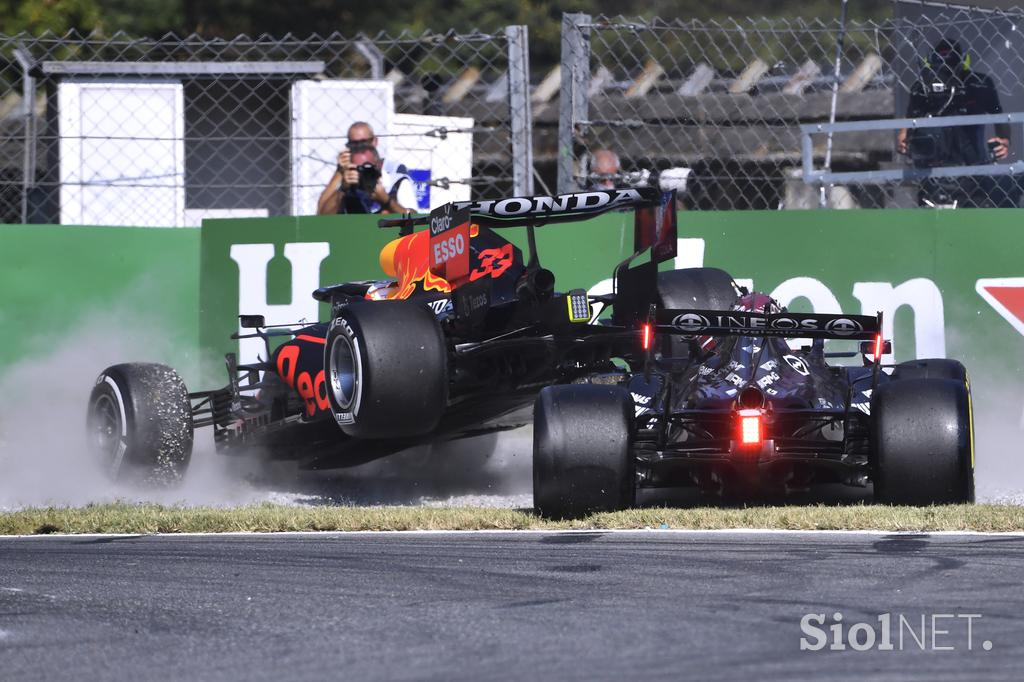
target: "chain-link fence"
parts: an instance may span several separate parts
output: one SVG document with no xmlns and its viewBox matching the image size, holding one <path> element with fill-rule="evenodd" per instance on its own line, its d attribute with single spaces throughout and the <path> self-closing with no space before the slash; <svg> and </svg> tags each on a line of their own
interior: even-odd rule
<svg viewBox="0 0 1024 682">
<path fill-rule="evenodd" d="M 1018 117 L 911 131 L 900 148 L 898 118 L 993 114 L 995 94 L 1004 113 L 1024 112 L 1024 13 L 897 2 L 892 19 L 880 21 L 746 19 L 724 22 L 650 20 L 564 15 L 560 92 L 548 79 L 533 91 L 537 120 L 532 120 L 526 27 L 513 26 L 491 34 L 426 33 L 421 35 L 212 40 L 199 38 L 134 39 L 124 36 L 0 36 L 0 219 L 6 221 L 188 226 L 206 217 L 313 214 L 334 172 L 351 122 L 369 121 L 385 161 L 405 164 L 420 210 L 452 200 L 533 193 L 532 123 L 537 123 L 541 175 L 556 167 L 559 192 L 591 185 L 643 168 L 692 167 L 692 184 L 686 202 L 693 208 L 899 207 L 920 205 L 1019 206 L 1024 146 Z"/>
<path fill-rule="evenodd" d="M 562 102 L 560 114 L 558 183 L 560 191 L 600 183 L 615 160 L 598 149 L 616 153 L 623 173 L 645 167 L 690 166 L 694 183 L 687 201 L 692 208 L 754 209 L 759 208 L 937 206 L 1016 206 L 1021 202 L 1022 130 L 1013 117 L 978 124 L 911 130 L 901 144 L 901 126 L 892 119 L 934 116 L 973 116 L 1024 111 L 1024 14 L 1017 10 L 993 11 L 917 3 L 896 3 L 892 19 L 881 22 L 754 19 L 721 22 L 648 20 L 570 14 L 563 17 Z M 802 156 L 802 124 L 810 135 L 807 154 Z M 830 121 L 840 121 L 839 131 L 828 134 Z M 888 118 L 888 124 L 865 123 Z"/>
<path fill-rule="evenodd" d="M 0 36 L 0 216 L 4 222 L 152 225 L 189 225 L 206 217 L 311 214 L 336 169 L 350 123 L 368 121 L 375 134 L 387 181 L 396 177 L 402 163 L 416 192 L 416 209 L 426 209 L 448 201 L 532 191 L 527 27 L 513 26 L 492 34 L 434 33 L 345 37 L 204 39 L 196 36 L 138 40 L 127 36 Z"/>
</svg>

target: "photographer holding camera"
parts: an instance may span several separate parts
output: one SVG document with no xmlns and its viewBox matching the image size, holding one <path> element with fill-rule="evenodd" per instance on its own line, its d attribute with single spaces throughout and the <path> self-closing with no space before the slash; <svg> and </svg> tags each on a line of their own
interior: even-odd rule
<svg viewBox="0 0 1024 682">
<path fill-rule="evenodd" d="M 1003 112 L 993 80 L 988 75 L 971 70 L 969 57 L 955 40 L 944 39 L 937 43 L 918 79 L 912 87 L 906 117 L 911 118 L 995 114 Z M 985 125 L 952 126 L 947 128 L 900 129 L 897 139 L 898 153 L 908 155 L 916 168 L 947 166 L 985 165 L 1004 159 L 1009 155 L 1010 133 L 1008 124 L 995 124 L 995 137 L 984 138 Z M 960 207 L 970 207 L 1014 205 L 1010 191 L 990 176 L 970 176 L 957 178 L 928 178 L 922 181 L 918 194 L 918 204 L 922 206 L 954 205 Z"/>
<path fill-rule="evenodd" d="M 417 209 L 417 200 L 413 182 L 402 165 L 385 164 L 376 148 L 377 140 L 370 126 L 364 122 L 358 122 L 349 127 L 346 149 L 339 153 L 335 172 L 319 198 L 317 209 L 317 215 L 329 215 L 341 213 L 402 213 Z"/>
</svg>

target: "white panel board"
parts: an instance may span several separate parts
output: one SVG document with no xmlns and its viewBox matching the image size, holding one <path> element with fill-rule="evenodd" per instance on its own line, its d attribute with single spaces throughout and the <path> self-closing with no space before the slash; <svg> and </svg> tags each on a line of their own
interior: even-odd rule
<svg viewBox="0 0 1024 682">
<path fill-rule="evenodd" d="M 394 135 L 390 141 L 390 159 L 405 165 L 416 183 L 420 210 L 425 212 L 452 201 L 468 201 L 471 197 L 471 186 L 468 182 L 472 175 L 472 132 L 448 132 L 443 140 L 439 135 L 425 135 L 443 128 L 448 131 L 472 129 L 474 122 L 473 118 L 432 116 L 408 114 L 396 114 L 392 128 Z M 426 183 L 446 179 L 450 182 L 448 189 Z"/>
<path fill-rule="evenodd" d="M 202 221 L 206 219 L 254 218 L 261 218 L 268 217 L 269 213 L 267 209 L 263 208 L 243 208 L 239 209 L 185 209 L 184 214 L 184 227 L 201 227 Z"/>
<path fill-rule="evenodd" d="M 292 122 L 292 215 L 315 215 L 318 197 L 330 179 L 336 167 L 338 154 L 344 149 L 348 126 L 357 121 L 367 121 L 373 128 L 376 135 L 383 135 L 391 129 L 393 117 L 393 86 L 390 81 L 356 80 L 302 80 L 293 84 L 291 92 Z M 389 138 L 382 136 L 377 148 L 386 159 L 389 151 Z"/>
<path fill-rule="evenodd" d="M 184 169 L 184 105 L 182 85 L 178 82 L 72 81 L 58 85 L 61 222 L 65 224 L 88 224 L 142 226 L 179 226 L 183 224 L 185 200 Z"/>
</svg>

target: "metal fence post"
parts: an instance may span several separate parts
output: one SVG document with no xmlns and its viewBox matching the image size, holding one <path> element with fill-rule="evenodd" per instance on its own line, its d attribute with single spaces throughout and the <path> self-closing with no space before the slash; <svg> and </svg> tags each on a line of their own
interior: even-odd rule
<svg viewBox="0 0 1024 682">
<path fill-rule="evenodd" d="M 578 131 L 577 126 L 589 119 L 589 109 L 587 101 L 590 77 L 590 24 L 592 20 L 591 15 L 579 13 L 563 13 L 561 36 L 561 73 L 562 87 L 560 99 L 558 146 L 558 193 L 572 192 L 577 189 L 574 144 Z"/>
<path fill-rule="evenodd" d="M 22 69 L 23 87 L 22 101 L 23 111 L 23 139 L 24 143 L 22 175 L 21 208 L 21 219 L 22 225 L 28 223 L 28 197 L 30 188 L 34 185 L 36 171 L 35 144 L 35 80 L 32 74 L 34 62 L 30 54 L 22 46 L 13 50 L 13 54 Z"/>
<path fill-rule="evenodd" d="M 512 163 L 513 194 L 519 196 L 529 196 L 534 194 L 533 172 L 532 119 L 530 89 L 528 34 L 528 27 L 523 25 L 505 27 L 508 55 L 508 75 L 510 128 Z"/>
</svg>

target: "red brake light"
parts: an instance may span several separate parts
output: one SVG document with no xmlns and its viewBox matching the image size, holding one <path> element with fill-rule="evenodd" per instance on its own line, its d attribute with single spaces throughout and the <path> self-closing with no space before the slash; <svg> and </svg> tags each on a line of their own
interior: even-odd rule
<svg viewBox="0 0 1024 682">
<path fill-rule="evenodd" d="M 875 362 L 879 362 L 882 355 L 883 349 L 883 338 L 880 333 L 875 336 L 874 352 L 873 354 Z"/>
<path fill-rule="evenodd" d="M 740 443 L 744 445 L 756 445 L 761 443 L 762 439 L 761 414 L 759 410 L 739 410 L 740 428 Z"/>
<path fill-rule="evenodd" d="M 645 351 L 650 349 L 653 336 L 653 330 L 651 324 L 646 323 L 642 325 L 642 347 Z"/>
</svg>

